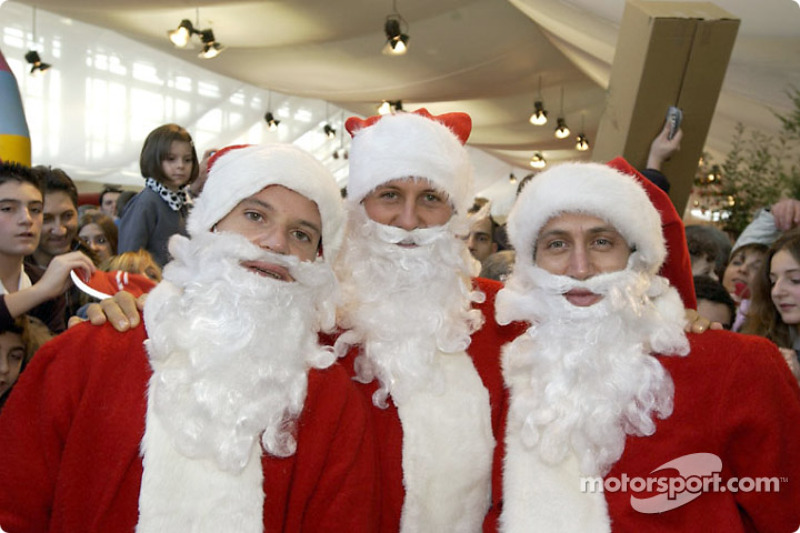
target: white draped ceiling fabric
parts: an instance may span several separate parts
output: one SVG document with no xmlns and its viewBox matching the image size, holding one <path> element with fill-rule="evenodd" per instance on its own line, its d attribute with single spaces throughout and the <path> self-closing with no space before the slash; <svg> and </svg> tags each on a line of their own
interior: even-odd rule
<svg viewBox="0 0 800 533">
<path fill-rule="evenodd" d="M 334 171 L 342 184 L 346 183 L 347 161 L 332 154 L 349 143 L 342 135 L 342 116 L 373 114 L 380 100 L 402 100 L 405 110 L 425 107 L 435 114 L 462 110 L 473 116 L 474 128 L 470 140 L 479 193 L 495 200 L 494 213 L 506 212 L 516 186 L 509 182 L 510 172 L 520 178 L 531 169 L 526 165 L 534 151 L 542 152 L 550 163 L 591 157 L 591 152 L 576 152 L 573 141 L 583 121 L 589 140 L 593 142 L 602 111 L 625 0 L 396 0 L 397 9 L 409 23 L 410 46 L 407 55 L 392 58 L 381 54 L 384 18 L 392 11 L 392 0 L 274 0 L 270 1 L 184 0 L 13 0 L 0 5 L 0 47 L 20 83 L 33 142 L 34 162 L 61 166 L 80 181 L 139 185 L 138 154 L 145 134 L 160 123 L 176 122 L 188 128 L 200 149 L 237 142 L 287 141 L 306 147 Z M 792 107 L 786 92 L 790 86 L 800 87 L 800 8 L 791 0 L 718 0 L 713 2 L 743 20 L 706 144 L 707 151 L 718 161 L 725 157 L 736 122 L 773 135 L 780 125 L 770 110 L 785 112 Z M 212 61 L 197 58 L 197 42 L 191 50 L 174 49 L 165 37 L 184 17 L 211 29 L 227 49 Z M 32 46 L 54 67 L 42 79 L 29 76 L 22 56 Z M 541 77 L 543 98 L 552 121 L 538 128 L 527 123 Z M 574 133 L 568 140 L 555 140 L 552 132 L 564 90 L 563 113 Z M 282 121 L 278 132 L 268 132 L 262 117 L 269 109 Z M 327 121 L 339 132 L 336 139 L 328 140 L 321 129 Z M 35 42 L 32 32 L 32 8 L 38 6 Z"/>
</svg>

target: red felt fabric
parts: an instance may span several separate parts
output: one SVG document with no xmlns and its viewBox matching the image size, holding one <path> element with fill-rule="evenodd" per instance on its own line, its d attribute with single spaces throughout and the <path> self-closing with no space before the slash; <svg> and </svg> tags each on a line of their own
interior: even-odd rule
<svg viewBox="0 0 800 533">
<path fill-rule="evenodd" d="M 0 525 L 6 532 L 131 532 L 136 527 L 142 468 L 139 446 L 143 434 L 146 409 L 146 385 L 152 372 L 142 344 L 146 337 L 143 325 L 123 335 L 106 326 L 99 328 L 83 325 L 73 328 L 44 346 L 22 375 L 0 417 Z M 368 424 L 369 408 L 339 365 L 324 371 L 311 371 L 305 408 L 297 426 L 298 452 L 285 460 L 263 455 L 265 501 L 264 524 L 266 532 L 374 531 L 377 520 L 377 480 L 372 429 Z"/>
<path fill-rule="evenodd" d="M 643 176 L 622 157 L 618 157 L 608 162 L 607 165 L 621 172 L 632 175 L 637 178 L 640 183 L 645 189 L 651 201 L 660 214 L 662 222 L 662 229 L 666 244 L 668 254 L 666 260 L 659 273 L 663 277 L 667 278 L 680 294 L 686 308 L 697 309 L 691 266 L 691 259 L 686 241 L 685 230 L 682 220 L 670 198 L 665 192 Z"/>
<path fill-rule="evenodd" d="M 668 419 L 657 421 L 655 434 L 648 437 L 628 437 L 623 455 L 606 477 L 621 479 L 623 475 L 645 478 L 659 466 L 684 455 L 703 452 L 717 455 L 722 461 L 722 479 L 778 476 L 781 480 L 778 492 L 706 492 L 693 501 L 675 509 L 658 514 L 642 514 L 630 506 L 630 496 L 647 497 L 641 493 L 605 491 L 613 531 L 659 532 L 718 531 L 734 532 L 753 531 L 792 532 L 800 526 L 800 417 L 800 389 L 774 345 L 762 338 L 721 331 L 708 331 L 702 334 L 690 334 L 691 352 L 688 357 L 658 356 L 659 360 L 671 375 L 675 385 L 674 412 Z M 502 469 L 505 441 L 501 438 L 496 449 L 493 471 L 493 505 L 484 523 L 484 532 L 498 531 L 498 517 L 502 510 Z"/>
</svg>

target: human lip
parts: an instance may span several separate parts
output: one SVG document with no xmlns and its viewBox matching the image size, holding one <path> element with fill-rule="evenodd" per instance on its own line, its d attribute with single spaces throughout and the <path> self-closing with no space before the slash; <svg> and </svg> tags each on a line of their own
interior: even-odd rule
<svg viewBox="0 0 800 533">
<path fill-rule="evenodd" d="M 579 307 L 587 307 L 593 305 L 602 299 L 603 296 L 584 289 L 573 289 L 563 295 L 572 305 Z"/>
<path fill-rule="evenodd" d="M 257 261 L 246 261 L 241 263 L 242 266 L 248 270 L 262 277 L 268 277 L 283 281 L 293 281 L 293 279 L 286 268 L 272 263 Z"/>
<path fill-rule="evenodd" d="M 35 238 L 35 234 L 32 232 L 23 232 L 16 235 L 16 237 L 20 239 L 31 239 Z"/>
</svg>

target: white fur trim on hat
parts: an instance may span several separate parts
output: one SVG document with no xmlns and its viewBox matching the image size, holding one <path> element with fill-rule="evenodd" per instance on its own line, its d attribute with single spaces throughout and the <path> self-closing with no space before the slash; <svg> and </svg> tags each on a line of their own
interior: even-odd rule
<svg viewBox="0 0 800 533">
<path fill-rule="evenodd" d="M 560 165 L 537 175 L 526 185 L 508 216 L 507 228 L 510 241 L 517 251 L 517 260 L 524 264 L 533 258 L 537 239 L 542 228 L 551 218 L 564 213 L 581 213 L 596 216 L 612 224 L 634 251 L 628 263 L 633 270 L 655 274 L 665 259 L 666 249 L 661 227 L 660 215 L 649 199 L 644 189 L 633 177 L 601 164 L 593 163 L 569 163 Z"/>
<path fill-rule="evenodd" d="M 350 170 L 347 188 L 348 202 L 359 203 L 375 188 L 392 180 L 412 177 L 428 179 L 439 189 L 447 193 L 456 213 L 465 215 L 473 200 L 473 171 L 468 153 L 457 136 L 445 125 L 433 119 L 413 113 L 399 113 L 385 116 L 373 124 L 354 132 L 349 158 Z"/>
<path fill-rule="evenodd" d="M 294 191 L 315 202 L 320 212 L 322 224 L 322 243 L 325 260 L 332 263 L 341 246 L 343 238 L 345 217 L 339 189 L 332 174 L 310 154 L 290 144 L 268 144 L 235 148 L 219 156 L 212 166 L 202 194 L 196 201 L 187 222 L 187 228 L 190 236 L 211 230 L 213 226 L 233 210 L 239 202 L 271 185 L 281 185 Z"/>
</svg>

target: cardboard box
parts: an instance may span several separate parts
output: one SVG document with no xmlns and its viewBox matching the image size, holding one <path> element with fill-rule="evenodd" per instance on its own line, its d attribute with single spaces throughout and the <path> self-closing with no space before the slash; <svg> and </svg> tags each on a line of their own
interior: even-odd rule
<svg viewBox="0 0 800 533">
<path fill-rule="evenodd" d="M 681 151 L 661 168 L 671 183 L 670 195 L 679 213 L 683 213 L 703 149 L 740 23 L 736 17 L 709 2 L 671 2 L 628 0 L 623 17 L 611 73 L 606 108 L 600 122 L 592 158 L 598 161 L 606 161 L 622 154 L 635 168 L 645 168 L 652 140 L 661 132 L 669 105 L 677 105 L 683 112 Z"/>
</svg>

